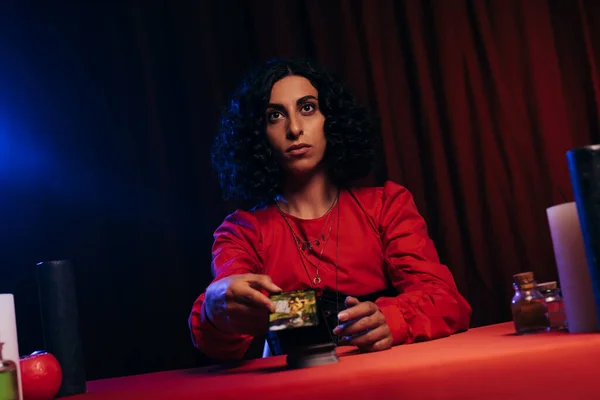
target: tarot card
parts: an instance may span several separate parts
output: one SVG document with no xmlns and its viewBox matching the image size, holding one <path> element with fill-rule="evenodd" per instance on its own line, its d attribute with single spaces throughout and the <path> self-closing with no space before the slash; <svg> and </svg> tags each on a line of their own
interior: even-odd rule
<svg viewBox="0 0 600 400">
<path fill-rule="evenodd" d="M 313 326 L 317 326 L 319 322 L 315 290 L 301 290 L 276 294 L 269 296 L 275 305 L 276 311 L 270 314 L 269 323 L 269 331 L 278 331 L 288 329 L 301 328 Z"/>
</svg>

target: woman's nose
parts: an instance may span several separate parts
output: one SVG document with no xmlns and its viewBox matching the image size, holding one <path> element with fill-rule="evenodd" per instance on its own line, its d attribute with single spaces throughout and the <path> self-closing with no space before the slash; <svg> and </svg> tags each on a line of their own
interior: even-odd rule
<svg viewBox="0 0 600 400">
<path fill-rule="evenodd" d="M 300 118 L 296 116 L 291 116 L 288 121 L 288 131 L 287 133 L 289 138 L 294 139 L 298 138 L 299 136 L 303 134 L 303 131 L 301 123 Z"/>
</svg>

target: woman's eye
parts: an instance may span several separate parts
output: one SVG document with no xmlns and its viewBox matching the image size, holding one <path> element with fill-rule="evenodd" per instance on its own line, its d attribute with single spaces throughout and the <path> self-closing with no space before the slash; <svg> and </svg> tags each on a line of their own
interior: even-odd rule
<svg viewBox="0 0 600 400">
<path fill-rule="evenodd" d="M 270 113 L 269 114 L 268 116 L 269 120 L 275 120 L 281 118 L 282 116 L 281 112 L 277 111 L 274 111 Z"/>
<path fill-rule="evenodd" d="M 311 103 L 305 103 L 301 108 L 302 111 L 305 112 L 310 112 L 315 110 L 315 105 Z"/>
</svg>

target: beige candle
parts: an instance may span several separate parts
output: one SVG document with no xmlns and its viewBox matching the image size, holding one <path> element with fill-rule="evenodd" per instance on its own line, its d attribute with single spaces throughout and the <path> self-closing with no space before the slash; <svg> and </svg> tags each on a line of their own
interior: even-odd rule
<svg viewBox="0 0 600 400">
<path fill-rule="evenodd" d="M 570 202 L 547 208 L 547 214 L 553 245 L 561 289 L 563 297 L 569 332 L 574 333 L 581 333 L 598 331 L 599 326 L 597 317 L 593 291 L 587 262 L 579 219 L 575 202 Z"/>
</svg>

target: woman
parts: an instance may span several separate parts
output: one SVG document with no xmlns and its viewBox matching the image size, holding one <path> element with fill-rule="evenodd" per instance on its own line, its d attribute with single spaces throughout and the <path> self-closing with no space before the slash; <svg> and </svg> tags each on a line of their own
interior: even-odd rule
<svg viewBox="0 0 600 400">
<path fill-rule="evenodd" d="M 359 106 L 351 93 L 333 75 L 310 63 L 288 60 L 273 60 L 254 72 L 238 89 L 224 115 L 213 153 L 222 186 L 228 196 L 250 200 L 261 205 L 249 211 L 239 210 L 228 216 L 214 234 L 213 263 L 214 280 L 194 304 L 189 322 L 195 347 L 216 360 L 238 360 L 247 356 L 252 342 L 264 340 L 269 312 L 275 310 L 269 294 L 285 291 L 314 288 L 318 295 L 337 292 L 348 296 L 332 334 L 344 339 L 339 344 L 356 346 L 363 351 L 380 351 L 395 345 L 439 338 L 468 329 L 471 311 L 470 306 L 458 292 L 451 273 L 441 262 L 411 195 L 404 187 L 389 181 L 383 187 L 357 188 L 352 185 L 369 173 L 374 153 L 375 134 L 366 110 Z"/>
</svg>

